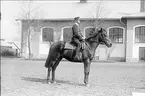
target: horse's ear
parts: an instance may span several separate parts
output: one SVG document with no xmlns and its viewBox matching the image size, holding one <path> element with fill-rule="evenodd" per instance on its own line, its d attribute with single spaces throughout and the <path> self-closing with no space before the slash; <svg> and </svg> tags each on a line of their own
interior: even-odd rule
<svg viewBox="0 0 145 96">
<path fill-rule="evenodd" d="M 106 33 L 108 32 L 104 29 L 102 29 L 102 33 Z"/>
<path fill-rule="evenodd" d="M 102 33 L 107 31 L 103 28 L 102 28 L 97 32 Z"/>
<path fill-rule="evenodd" d="M 94 26 L 93 28 L 91 28 L 94 33 L 95 29 Z"/>
<path fill-rule="evenodd" d="M 91 28 L 91 33 L 94 33 L 95 31 L 95 29 L 93 28 Z"/>
</svg>

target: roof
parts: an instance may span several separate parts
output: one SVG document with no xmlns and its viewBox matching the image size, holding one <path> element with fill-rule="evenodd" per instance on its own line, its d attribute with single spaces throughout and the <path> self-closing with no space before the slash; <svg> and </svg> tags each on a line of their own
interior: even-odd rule
<svg viewBox="0 0 145 96">
<path fill-rule="evenodd" d="M 73 18 L 79 16 L 81 20 L 94 20 L 94 18 L 102 19 L 102 18 L 106 20 L 118 20 L 122 18 L 133 18 L 133 17 L 135 18 L 139 16 L 144 16 L 143 13 L 132 14 L 124 13 L 118 13 L 115 11 L 107 11 L 109 10 L 105 9 L 105 6 L 103 5 L 101 5 L 102 9 L 102 11 L 100 15 L 101 16 L 96 16 L 96 12 L 97 8 L 96 6 L 98 6 L 98 2 L 89 2 L 85 3 L 75 2 L 51 2 L 43 3 L 42 1 L 42 6 L 40 3 L 39 1 L 39 6 L 40 6 L 37 11 L 37 13 L 39 13 L 35 18 L 35 20 L 49 20 L 53 21 L 57 20 L 55 21 L 67 20 L 65 21 L 69 20 L 73 20 Z M 29 20 L 27 19 L 20 19 L 23 20 Z M 19 19 L 18 19 L 16 20 L 21 20 Z M 35 13 L 34 15 L 36 15 Z"/>
<path fill-rule="evenodd" d="M 138 12 L 140 13 L 135 13 L 129 15 L 123 16 L 121 17 L 123 18 L 145 18 L 145 12 Z"/>
<path fill-rule="evenodd" d="M 138 13 L 129 14 L 127 15 L 126 13 L 126 16 L 122 16 L 120 20 L 121 22 L 125 24 L 127 19 L 130 19 L 128 18 L 132 19 L 136 18 L 134 19 L 139 18 L 144 18 L 145 20 L 145 12 L 140 12 Z"/>
<path fill-rule="evenodd" d="M 77 16 L 79 16 L 81 18 L 93 18 L 93 9 L 96 3 L 90 3 L 92 2 L 85 3 L 71 2 L 72 3 L 68 2 L 60 2 L 62 3 L 58 2 L 60 3 L 54 2 L 49 2 L 51 3 L 47 3 L 42 6 L 44 7 L 40 7 L 40 14 L 38 18 L 42 18 L 46 19 L 51 18 L 51 19 L 56 18 L 73 18 Z"/>
<path fill-rule="evenodd" d="M 11 47 L 13 46 L 7 42 L 3 40 L 1 40 L 1 45 L 0 46 L 4 46 Z"/>
<path fill-rule="evenodd" d="M 53 21 L 73 21 L 75 19 L 73 18 L 51 18 L 53 19 L 49 18 L 47 19 L 32 19 L 35 20 L 40 20 Z M 98 19 L 109 20 L 120 20 L 120 18 L 80 18 L 80 20 L 94 20 Z M 32 20 L 30 19 L 15 19 L 18 20 Z"/>
<path fill-rule="evenodd" d="M 18 49 L 15 45 L 9 42 L 4 40 L 3 38 L 2 40 L 0 40 L 1 43 L 0 46 L 11 47 L 14 49 Z"/>
<path fill-rule="evenodd" d="M 110 12 L 107 11 L 109 10 L 104 9 L 103 5 L 101 5 L 102 7 L 101 11 L 102 10 L 101 14 L 99 13 L 101 15 L 97 16 L 96 15 L 97 7 L 95 6 L 98 6 L 98 3 L 96 2 L 78 3 L 80 2 L 51 2 L 47 3 L 43 3 L 43 5 L 39 4 L 40 5 L 42 5 L 37 9 L 39 10 L 36 10 L 38 14 L 35 19 L 43 19 L 41 18 L 46 19 L 66 19 L 66 18 L 70 19 L 75 17 L 78 16 L 81 18 L 110 18 L 108 19 L 115 18 L 121 18 L 121 15 L 116 13 Z"/>
</svg>

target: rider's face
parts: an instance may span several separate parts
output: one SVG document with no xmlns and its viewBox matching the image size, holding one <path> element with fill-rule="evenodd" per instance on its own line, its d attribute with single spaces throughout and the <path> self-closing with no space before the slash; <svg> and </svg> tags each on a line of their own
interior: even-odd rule
<svg viewBox="0 0 145 96">
<path fill-rule="evenodd" d="M 99 27 L 98 30 L 99 32 L 101 29 L 101 27 Z"/>
<path fill-rule="evenodd" d="M 77 20 L 77 23 L 80 24 L 80 20 Z"/>
<path fill-rule="evenodd" d="M 98 30 L 99 31 L 102 29 L 99 27 Z"/>
</svg>

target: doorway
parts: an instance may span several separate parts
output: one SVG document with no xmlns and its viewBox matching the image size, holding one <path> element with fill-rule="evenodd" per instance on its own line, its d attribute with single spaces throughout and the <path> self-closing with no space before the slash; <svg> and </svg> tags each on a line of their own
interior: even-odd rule
<svg viewBox="0 0 145 96">
<path fill-rule="evenodd" d="M 145 61 L 145 47 L 139 47 L 139 60 L 140 60 L 143 61 L 141 60 Z"/>
</svg>

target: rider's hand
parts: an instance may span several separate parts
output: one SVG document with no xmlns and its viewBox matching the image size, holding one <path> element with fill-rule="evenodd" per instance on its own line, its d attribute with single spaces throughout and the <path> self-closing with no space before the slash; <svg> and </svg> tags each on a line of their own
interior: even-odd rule
<svg viewBox="0 0 145 96">
<path fill-rule="evenodd" d="M 85 39 L 82 39 L 83 42 L 85 42 Z"/>
<path fill-rule="evenodd" d="M 85 37 L 85 36 L 82 37 L 84 41 Z"/>
</svg>

